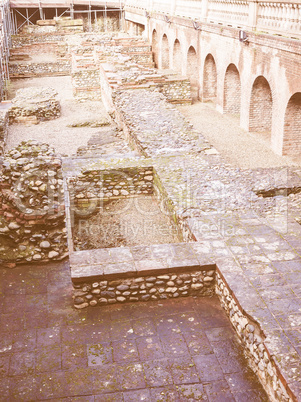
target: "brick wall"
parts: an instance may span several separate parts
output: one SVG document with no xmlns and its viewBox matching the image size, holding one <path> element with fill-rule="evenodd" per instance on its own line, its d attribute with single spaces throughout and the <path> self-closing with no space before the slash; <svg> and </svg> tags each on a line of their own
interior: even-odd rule
<svg viewBox="0 0 301 402">
<path fill-rule="evenodd" d="M 301 154 L 301 91 L 292 96 L 288 103 L 286 111 L 284 129 L 283 154 L 286 155 L 296 155 L 296 156 Z"/>
<path fill-rule="evenodd" d="M 152 48 L 153 60 L 155 64 L 155 67 L 158 67 L 158 35 L 155 29 L 152 34 Z"/>
<path fill-rule="evenodd" d="M 177 71 L 181 72 L 182 68 L 182 56 L 181 45 L 179 41 L 177 39 L 174 43 L 173 52 L 173 69 Z"/>
<path fill-rule="evenodd" d="M 167 25 L 161 15 L 154 13 L 149 20 L 149 32 L 155 32 L 159 39 L 166 35 L 169 45 L 169 52 L 173 53 L 173 67 L 180 68 L 183 73 L 189 64 L 187 59 L 188 49 L 192 46 L 197 49 L 199 82 L 199 95 L 202 100 L 214 100 L 217 110 L 221 112 L 240 114 L 240 126 L 246 130 L 262 130 L 268 132 L 271 139 L 271 146 L 275 153 L 281 155 L 283 151 L 283 138 L 285 134 L 285 115 L 288 101 L 294 93 L 301 92 L 301 45 L 300 41 L 282 37 L 277 37 L 261 33 L 248 32 L 248 43 L 240 43 L 238 39 L 238 29 L 231 27 L 221 26 L 217 24 L 200 23 L 200 29 L 195 29 L 191 21 L 180 17 L 172 17 L 172 24 Z M 265 77 L 269 84 L 270 90 L 266 90 L 266 96 L 260 96 L 257 85 L 253 88 L 254 83 L 258 77 Z M 238 101 L 238 85 L 235 81 L 234 67 L 227 69 L 230 65 L 235 65 L 239 73 L 241 89 L 240 101 Z M 164 50 L 160 39 L 158 46 L 152 50 L 157 58 L 161 60 Z M 181 46 L 182 53 L 176 62 L 174 57 L 175 45 L 178 41 Z M 285 152 L 289 152 L 293 155 L 295 151 L 293 147 L 288 147 Z M 254 126 L 260 121 L 259 127 Z M 259 115 L 261 111 L 263 119 Z M 262 102 L 263 98 L 267 102 Z"/>
<path fill-rule="evenodd" d="M 255 81 L 253 85 L 251 97 L 250 108 L 250 115 L 249 130 L 256 132 L 270 132 L 272 123 L 272 95 L 269 83 L 263 76 L 259 76 Z"/>
<path fill-rule="evenodd" d="M 240 114 L 241 92 L 241 86 L 239 73 L 237 69 L 234 64 L 230 64 L 226 71 L 224 87 L 224 110 L 223 108 L 224 113 L 235 114 Z"/>
<path fill-rule="evenodd" d="M 162 68 L 164 69 L 168 69 L 169 67 L 169 47 L 168 40 L 166 35 L 164 35 L 162 39 Z"/>
<path fill-rule="evenodd" d="M 212 55 L 210 53 L 206 58 L 204 66 L 204 73 L 203 94 L 203 100 L 213 100 L 216 98 L 217 88 L 217 75 L 215 61 Z"/>
<path fill-rule="evenodd" d="M 198 73 L 198 64 L 197 55 L 195 49 L 191 46 L 188 51 L 187 58 L 187 75 L 190 81 L 191 85 L 192 98 L 194 99 L 198 99 L 199 78 Z"/>
</svg>

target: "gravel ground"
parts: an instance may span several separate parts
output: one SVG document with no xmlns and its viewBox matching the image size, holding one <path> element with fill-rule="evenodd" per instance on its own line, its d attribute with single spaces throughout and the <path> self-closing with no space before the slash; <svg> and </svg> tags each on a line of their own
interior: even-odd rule
<svg viewBox="0 0 301 402">
<path fill-rule="evenodd" d="M 135 198 L 121 199 L 112 201 L 104 206 L 104 211 L 93 216 L 86 220 L 79 220 L 75 226 L 74 231 L 74 242 L 77 250 L 112 247 L 175 243 L 179 241 L 178 237 L 176 233 L 176 228 L 168 216 L 162 213 L 155 196 L 140 196 Z"/>
<path fill-rule="evenodd" d="M 208 141 L 217 149 L 227 162 L 237 167 L 254 169 L 260 167 L 264 168 L 286 166 L 301 166 L 301 160 L 293 160 L 287 157 L 278 156 L 271 150 L 268 139 L 256 133 L 249 133 L 239 127 L 238 117 L 223 115 L 216 111 L 212 103 L 207 103 L 197 102 L 192 105 L 178 106 L 178 108 L 187 119 L 193 124 L 195 129 L 201 132 Z"/>
<path fill-rule="evenodd" d="M 85 145 L 92 136 L 100 132 L 103 129 L 99 127 L 68 127 L 68 125 L 89 121 L 101 120 L 108 117 L 103 105 L 100 101 L 90 101 L 83 103 L 78 102 L 73 99 L 71 79 L 68 75 L 63 77 L 49 77 L 13 80 L 10 91 L 10 98 L 13 98 L 17 89 L 27 87 L 51 87 L 57 90 L 61 106 L 61 115 L 58 119 L 42 122 L 37 125 L 32 125 L 28 126 L 21 124 L 14 124 L 9 127 L 8 139 L 6 149 L 9 150 L 18 145 L 21 141 L 33 139 L 48 143 L 55 148 L 58 153 L 70 156 L 75 153 L 80 146 Z"/>
</svg>

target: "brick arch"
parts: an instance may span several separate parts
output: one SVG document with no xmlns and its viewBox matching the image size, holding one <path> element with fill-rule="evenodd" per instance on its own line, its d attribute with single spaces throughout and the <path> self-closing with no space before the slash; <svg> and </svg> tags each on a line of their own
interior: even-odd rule
<svg viewBox="0 0 301 402">
<path fill-rule="evenodd" d="M 217 92 L 217 75 L 216 64 L 213 56 L 209 53 L 206 57 L 204 64 L 203 85 L 203 100 L 211 100 L 215 101 Z"/>
<path fill-rule="evenodd" d="M 156 68 L 157 66 L 158 68 L 158 35 L 156 30 L 154 29 L 152 33 L 152 50 L 153 60 Z"/>
<path fill-rule="evenodd" d="M 190 46 L 187 53 L 187 75 L 190 81 L 191 85 L 192 99 L 197 101 L 198 97 L 199 84 L 198 65 L 198 60 L 196 51 L 194 47 Z"/>
<path fill-rule="evenodd" d="M 164 34 L 162 38 L 162 44 L 161 48 L 162 62 L 162 69 L 167 69 L 170 67 L 169 64 L 169 44 L 168 39 L 166 34 Z"/>
<path fill-rule="evenodd" d="M 301 92 L 296 92 L 290 99 L 287 105 L 285 113 L 284 129 L 283 148 L 283 155 L 301 156 Z"/>
<path fill-rule="evenodd" d="M 178 39 L 176 39 L 173 46 L 173 69 L 180 72 L 182 71 L 182 52 L 181 45 Z"/>
<path fill-rule="evenodd" d="M 241 85 L 239 72 L 236 66 L 231 63 L 228 67 L 225 74 L 224 89 L 224 107 L 223 109 L 224 113 L 233 114 L 240 114 L 241 96 Z"/>
<path fill-rule="evenodd" d="M 258 76 L 255 80 L 252 87 L 250 106 L 249 130 L 255 132 L 259 132 L 269 134 L 271 133 L 272 121 L 272 105 L 273 105 L 271 88 L 266 78 L 262 76 Z"/>
</svg>

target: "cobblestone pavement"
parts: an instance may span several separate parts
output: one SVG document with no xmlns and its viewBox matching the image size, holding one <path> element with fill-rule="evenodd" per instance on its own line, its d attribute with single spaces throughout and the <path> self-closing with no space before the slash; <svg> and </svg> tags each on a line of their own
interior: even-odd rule
<svg viewBox="0 0 301 402">
<path fill-rule="evenodd" d="M 1 293 L 0 376 L 1 401 L 34 401 L 38 400 L 75 401 L 194 401 L 198 400 L 221 401 L 269 401 L 252 371 L 248 368 L 235 335 L 217 298 L 191 298 L 122 305 L 114 305 L 82 311 L 75 311 L 71 305 L 71 287 L 68 261 L 62 263 L 19 267 L 13 270 L 0 270 Z"/>
</svg>

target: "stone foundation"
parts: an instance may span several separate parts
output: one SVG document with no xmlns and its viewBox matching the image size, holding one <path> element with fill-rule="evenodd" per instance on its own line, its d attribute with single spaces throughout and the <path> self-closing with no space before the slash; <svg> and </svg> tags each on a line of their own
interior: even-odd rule
<svg viewBox="0 0 301 402">
<path fill-rule="evenodd" d="M 61 76 L 70 75 L 71 71 L 71 62 L 68 60 L 64 60 L 60 61 L 43 63 L 22 63 L 14 64 L 10 63 L 9 68 L 10 78 L 27 78 L 49 76 Z"/>
<path fill-rule="evenodd" d="M 140 276 L 133 278 L 124 279 L 106 280 L 106 275 L 93 282 L 86 282 L 82 284 L 74 284 L 75 289 L 73 293 L 74 303 L 75 308 L 80 309 L 90 306 L 103 305 L 117 303 L 157 300 L 171 298 L 175 298 L 187 296 L 210 296 L 214 294 L 214 270 L 208 271 L 200 271 L 180 273 L 159 273 L 153 276 Z"/>
<path fill-rule="evenodd" d="M 47 145 L 31 141 L 20 145 L 5 155 L 0 180 L 0 241 L 1 245 L 0 256 L 0 263 L 5 266 L 13 266 L 17 263 L 40 261 L 59 260 L 67 256 L 67 249 L 63 192 L 63 184 L 61 166 L 61 160 L 55 156 L 54 151 Z"/>
<path fill-rule="evenodd" d="M 8 126 L 8 111 L 7 109 L 1 110 L 0 108 L 0 156 L 3 155 L 6 142 Z"/>
<path fill-rule="evenodd" d="M 85 213 L 85 211 L 93 211 L 100 202 L 113 200 L 123 197 L 127 197 L 142 194 L 153 194 L 153 171 L 152 167 L 137 167 L 118 169 L 86 171 L 74 178 L 69 178 L 68 182 L 68 186 L 70 193 L 70 198 L 77 214 Z"/>
<path fill-rule="evenodd" d="M 54 89 L 38 87 L 39 88 L 26 88 L 18 90 L 16 96 L 12 101 L 12 105 L 9 111 L 9 119 L 10 123 L 16 122 L 20 123 L 24 123 L 28 122 L 37 123 L 44 120 L 50 120 L 59 117 L 61 108 L 58 100 L 57 99 L 57 93 Z"/>
<path fill-rule="evenodd" d="M 223 307 L 226 311 L 235 330 L 238 335 L 244 350 L 246 356 L 253 370 L 257 375 L 260 381 L 271 397 L 272 394 L 274 401 L 291 401 L 291 395 L 289 395 L 287 388 L 280 371 L 276 364 L 285 357 L 282 355 L 271 355 L 267 346 L 271 340 L 264 335 L 258 324 L 247 315 L 244 312 L 238 303 L 236 297 L 230 289 L 219 271 L 216 271 L 216 289 L 215 291 L 219 298 Z"/>
</svg>

